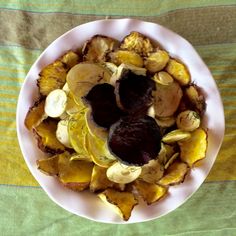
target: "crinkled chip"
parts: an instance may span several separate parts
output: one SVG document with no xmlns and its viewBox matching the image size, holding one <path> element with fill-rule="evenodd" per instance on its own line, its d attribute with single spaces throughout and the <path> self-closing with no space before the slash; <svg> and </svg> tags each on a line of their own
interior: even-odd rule
<svg viewBox="0 0 236 236">
<path fill-rule="evenodd" d="M 164 197 L 167 193 L 168 188 L 157 184 L 152 183 L 148 183 L 144 181 L 140 180 L 136 180 L 134 183 L 134 185 L 136 188 L 138 192 L 146 203 L 149 205 L 159 200 Z"/>
<path fill-rule="evenodd" d="M 181 160 L 185 162 L 191 167 L 198 161 L 204 158 L 205 158 L 206 154 L 207 146 L 207 134 L 205 130 L 201 128 L 199 128 L 197 129 L 191 133 L 191 138 L 185 141 L 179 142 L 180 150 L 180 156 Z"/>
<path fill-rule="evenodd" d="M 169 166 L 164 175 L 159 181 L 158 183 L 165 186 L 174 185 L 178 184 L 184 181 L 184 179 L 189 169 L 187 164 L 182 162 L 176 161 L 171 165 Z"/>
<path fill-rule="evenodd" d="M 106 190 L 99 194 L 98 195 L 102 201 L 106 203 L 111 207 L 112 207 L 115 212 L 122 217 L 125 221 L 129 220 L 132 211 L 136 204 L 137 206 L 138 202 L 133 193 L 127 192 L 122 192 L 112 189 L 106 189 Z"/>
<path fill-rule="evenodd" d="M 155 120 L 149 116 L 139 117 L 132 116 L 128 116 L 121 119 L 113 125 L 111 127 L 109 132 L 108 143 L 108 147 L 111 152 L 122 162 L 128 165 L 136 165 L 140 166 L 146 164 L 151 160 L 157 157 L 161 147 L 161 136 L 159 128 Z"/>
</svg>

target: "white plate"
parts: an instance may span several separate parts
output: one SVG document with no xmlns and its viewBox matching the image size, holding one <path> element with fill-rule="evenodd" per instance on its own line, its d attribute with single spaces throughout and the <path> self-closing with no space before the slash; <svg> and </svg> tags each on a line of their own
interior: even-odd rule
<svg viewBox="0 0 236 236">
<path fill-rule="evenodd" d="M 174 210 L 186 201 L 200 186 L 207 176 L 215 160 L 223 139 L 224 133 L 224 116 L 222 102 L 215 82 L 207 67 L 189 42 L 173 32 L 157 24 L 130 19 L 120 19 L 118 20 L 103 20 L 87 23 L 76 27 L 63 35 L 50 44 L 33 65 L 30 70 L 21 89 L 18 102 L 17 111 L 17 131 L 19 143 L 25 160 L 32 174 L 51 199 L 59 205 L 70 212 L 89 219 L 101 222 L 112 223 L 130 223 L 146 221 L 160 217 Z M 76 193 L 63 187 L 52 177 L 48 177 L 37 170 L 36 164 L 36 160 L 42 157 L 43 153 L 39 150 L 31 132 L 26 129 L 24 125 L 24 119 L 29 108 L 33 103 L 37 96 L 38 92 L 36 82 L 39 73 L 43 67 L 55 60 L 68 50 L 80 48 L 84 42 L 96 34 L 103 34 L 120 40 L 132 31 L 138 31 L 159 42 L 163 48 L 167 50 L 173 57 L 181 59 L 188 67 L 193 81 L 199 86 L 203 88 L 206 96 L 207 107 L 204 120 L 204 126 L 208 128 L 208 148 L 206 158 L 201 161 L 201 166 L 193 168 L 182 184 L 170 188 L 168 196 L 154 205 L 148 206 L 142 203 L 135 207 L 128 222 L 125 222 L 108 207 L 94 194 L 87 192 Z"/>
</svg>

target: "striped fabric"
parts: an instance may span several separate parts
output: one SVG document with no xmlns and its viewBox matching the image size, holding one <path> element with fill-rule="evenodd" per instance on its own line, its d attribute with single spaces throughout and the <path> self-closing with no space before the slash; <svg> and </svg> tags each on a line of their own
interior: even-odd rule
<svg viewBox="0 0 236 236">
<path fill-rule="evenodd" d="M 197 1 L 159 0 L 138 0 L 134 1 L 116 0 L 98 0 L 58 1 L 0 0 L 0 120 L 0 188 L 0 208 L 1 218 L 0 223 L 1 235 L 124 235 L 236 235 L 236 146 L 236 38 L 236 0 L 201 0 Z M 104 17 L 116 18 L 129 17 L 158 23 L 180 34 L 193 44 L 212 72 L 220 91 L 224 104 L 226 123 L 226 131 L 223 144 L 214 166 L 206 180 L 199 190 L 183 205 L 175 211 L 157 220 L 135 225 L 108 225 L 97 223 L 72 215 L 54 204 L 46 195 L 34 179 L 27 168 L 19 148 L 16 133 L 16 125 L 15 121 L 17 100 L 20 88 L 28 71 L 33 63 L 44 49 L 56 38 L 73 27 L 86 22 L 106 18 Z"/>
</svg>

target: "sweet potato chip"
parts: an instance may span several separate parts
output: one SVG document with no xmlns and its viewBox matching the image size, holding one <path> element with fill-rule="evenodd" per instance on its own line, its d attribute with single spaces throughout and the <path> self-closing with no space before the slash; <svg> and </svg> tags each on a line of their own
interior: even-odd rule
<svg viewBox="0 0 236 236">
<path fill-rule="evenodd" d="M 167 193 L 167 187 L 161 186 L 157 184 L 149 183 L 146 182 L 141 180 L 136 180 L 134 183 L 134 185 L 136 188 L 138 192 L 146 203 L 149 205 L 155 202 L 164 197 Z"/>
<path fill-rule="evenodd" d="M 207 134 L 205 130 L 201 128 L 199 128 L 197 129 L 191 133 L 191 138 L 185 141 L 179 142 L 180 150 L 180 156 L 181 160 L 185 162 L 191 167 L 198 161 L 204 158 L 205 158 L 206 154 L 207 146 Z"/>
<path fill-rule="evenodd" d="M 99 194 L 98 195 L 102 201 L 103 201 L 113 208 L 114 211 L 119 215 L 126 221 L 130 218 L 132 210 L 133 210 L 134 206 L 138 204 L 138 202 L 133 193 L 127 192 L 122 192 L 112 189 L 106 189 L 105 191 Z"/>
<path fill-rule="evenodd" d="M 172 165 L 170 165 L 163 177 L 162 177 L 158 183 L 165 186 L 174 185 L 178 184 L 184 181 L 184 179 L 187 173 L 189 168 L 188 167 L 186 163 L 180 162 L 179 161 L 175 161 Z"/>
<path fill-rule="evenodd" d="M 44 159 L 37 160 L 37 165 L 39 170 L 43 172 L 45 174 L 54 176 L 52 175 L 58 175 L 58 155 L 54 155 L 54 156 Z"/>
</svg>

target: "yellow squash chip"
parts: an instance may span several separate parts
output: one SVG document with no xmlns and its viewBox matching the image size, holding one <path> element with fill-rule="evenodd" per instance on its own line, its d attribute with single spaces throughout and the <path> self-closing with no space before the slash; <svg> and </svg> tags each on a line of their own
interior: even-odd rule
<svg viewBox="0 0 236 236">
<path fill-rule="evenodd" d="M 58 175 L 58 155 L 54 155 L 54 156 L 44 159 L 37 160 L 37 165 L 39 170 L 45 174 L 53 176 L 54 175 Z"/>
<path fill-rule="evenodd" d="M 65 54 L 64 54 L 60 60 L 61 60 L 61 62 L 65 64 L 67 68 L 68 69 L 72 68 L 74 66 L 79 63 L 81 59 L 80 60 L 80 56 L 76 53 L 72 51 L 69 51 Z"/>
<path fill-rule="evenodd" d="M 128 192 L 122 192 L 112 189 L 106 189 L 106 190 L 99 194 L 98 195 L 102 201 L 109 205 L 109 206 L 113 208 L 114 211 L 126 221 L 130 218 L 132 210 L 133 210 L 134 206 L 138 204 L 138 202 L 134 195 L 132 193 Z"/>
<path fill-rule="evenodd" d="M 40 100 L 42 101 L 36 101 L 32 107 L 29 110 L 25 118 L 25 119 L 24 123 L 28 130 L 32 130 L 32 128 L 38 126 L 47 116 L 44 112 L 45 100 Z"/>
<path fill-rule="evenodd" d="M 184 64 L 174 59 L 170 59 L 166 67 L 166 71 L 174 77 L 180 84 L 181 86 L 186 85 L 190 83 L 191 79 L 189 72 Z"/>
<path fill-rule="evenodd" d="M 64 153 L 59 155 L 58 164 L 59 178 L 62 183 L 66 186 L 74 190 L 81 191 L 88 187 L 91 180 L 91 176 L 93 167 L 94 164 L 90 162 L 84 161 L 70 161 L 70 154 L 68 153 Z"/>
<path fill-rule="evenodd" d="M 180 156 L 181 160 L 185 162 L 191 167 L 198 161 L 204 158 L 205 158 L 206 154 L 207 146 L 207 134 L 205 130 L 201 128 L 199 128 L 197 129 L 191 133 L 191 138 L 185 141 L 179 142 L 180 150 Z"/>
<path fill-rule="evenodd" d="M 137 53 L 133 51 L 123 50 L 118 50 L 114 52 L 111 52 L 109 55 L 111 59 L 111 62 L 117 65 L 119 65 L 123 63 L 125 64 L 129 64 L 133 65 L 137 67 L 143 67 L 143 58 Z"/>
<path fill-rule="evenodd" d="M 184 179 L 187 173 L 189 168 L 188 168 L 187 164 L 182 162 L 176 161 L 171 165 L 170 165 L 166 171 L 166 172 L 163 177 L 162 177 L 158 183 L 165 186 L 174 185 L 178 184 L 184 181 Z"/>
<path fill-rule="evenodd" d="M 149 183 L 146 182 L 141 180 L 136 180 L 134 183 L 134 185 L 136 188 L 138 192 L 146 203 L 149 205 L 159 200 L 164 197 L 167 193 L 168 188 L 157 184 Z"/>
</svg>

